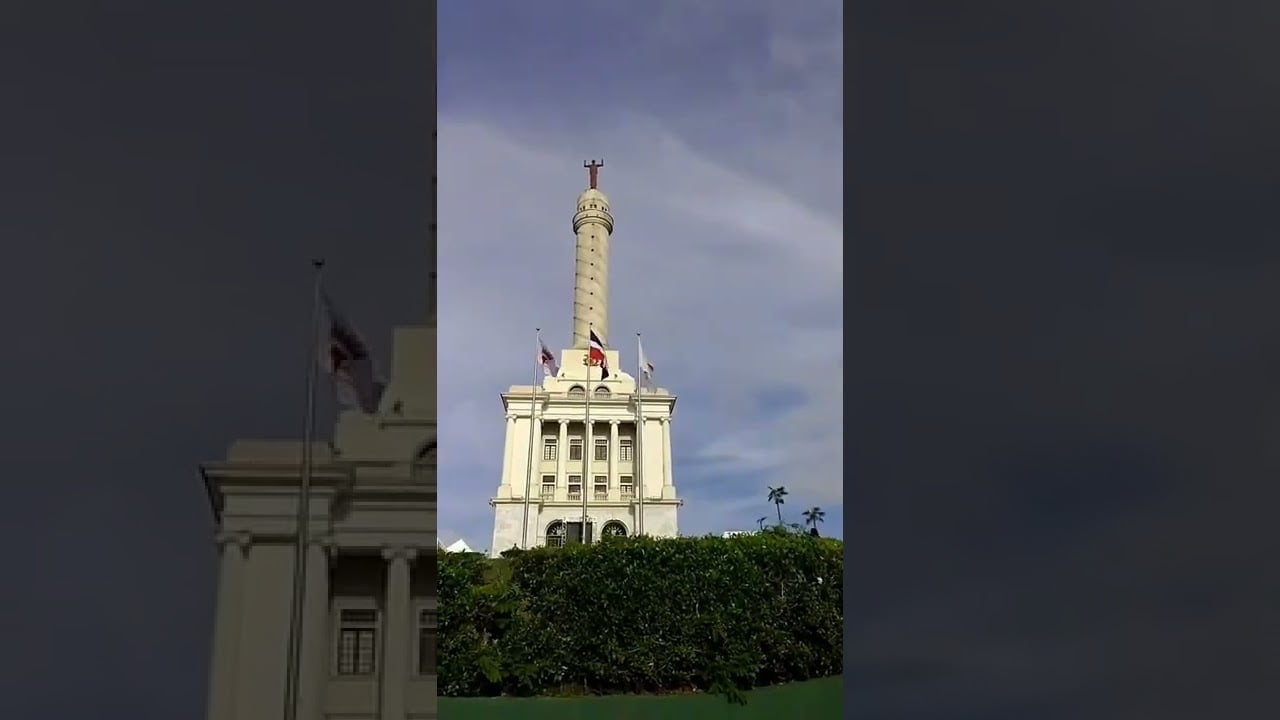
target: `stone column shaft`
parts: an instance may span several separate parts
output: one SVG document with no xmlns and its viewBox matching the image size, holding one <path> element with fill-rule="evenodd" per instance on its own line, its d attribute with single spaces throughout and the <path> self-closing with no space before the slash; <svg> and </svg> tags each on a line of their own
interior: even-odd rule
<svg viewBox="0 0 1280 720">
<path fill-rule="evenodd" d="M 299 680 L 299 720 L 324 720 L 324 702 L 329 668 L 330 646 L 330 584 L 331 556 L 329 542 L 312 540 L 307 547 L 307 573 L 304 595 L 302 630 L 302 657 Z"/>
<path fill-rule="evenodd" d="M 541 481 L 541 449 L 543 433 L 543 419 L 535 414 L 531 417 L 530 421 L 533 425 L 530 441 L 533 445 L 527 450 L 526 458 L 531 464 L 526 470 L 529 486 L 530 500 L 540 497 Z M 530 513 L 535 512 L 534 508 L 530 508 Z"/>
<path fill-rule="evenodd" d="M 644 475 L 646 468 L 643 455 L 645 447 L 643 435 L 644 431 L 644 421 L 637 419 L 633 424 L 634 428 L 633 441 L 633 460 L 632 464 L 633 474 L 633 481 L 635 485 L 635 491 L 638 497 L 647 498 L 647 496 L 643 495 L 645 487 Z"/>
<path fill-rule="evenodd" d="M 251 539 L 247 533 L 220 533 L 216 539 L 219 546 L 220 562 L 209 685 L 208 720 L 235 720 L 238 714 L 235 702 L 238 692 L 236 685 L 241 625 L 241 608 L 244 592 L 244 569 Z"/>
<path fill-rule="evenodd" d="M 611 496 L 616 496 L 616 493 L 620 493 L 620 485 L 618 467 L 620 447 L 619 436 L 619 420 L 610 420 L 610 426 L 608 474 L 610 491 Z"/>
<path fill-rule="evenodd" d="M 387 562 L 386 575 L 383 669 L 381 674 L 382 688 L 382 700 L 380 720 L 406 720 L 407 710 L 407 693 L 411 668 L 412 632 L 413 628 L 410 598 L 410 563 L 416 558 L 416 550 L 409 548 L 385 548 L 382 555 Z"/>
<path fill-rule="evenodd" d="M 613 218 L 608 209 L 608 199 L 596 189 L 591 188 L 578 197 L 578 209 L 573 219 L 573 230 L 575 234 L 574 348 L 588 348 L 588 334 L 591 330 L 608 342 L 608 270 L 610 237 L 614 227 Z"/>
<path fill-rule="evenodd" d="M 557 453 L 557 497 L 561 496 L 562 489 L 567 488 L 567 476 L 568 438 L 568 420 L 559 420 L 559 429 Z"/>
</svg>

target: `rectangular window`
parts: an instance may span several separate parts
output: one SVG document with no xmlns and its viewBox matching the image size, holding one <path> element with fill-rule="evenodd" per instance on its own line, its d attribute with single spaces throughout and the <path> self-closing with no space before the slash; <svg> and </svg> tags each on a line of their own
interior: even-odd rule
<svg viewBox="0 0 1280 720">
<path fill-rule="evenodd" d="M 545 461 L 555 461 L 557 458 L 557 439 L 553 437 L 544 438 L 542 459 Z"/>
<path fill-rule="evenodd" d="M 594 476 L 594 496 L 596 500 L 607 500 L 609 487 L 608 481 L 608 477 L 604 475 Z"/>
<path fill-rule="evenodd" d="M 542 484 L 541 495 L 543 500 L 549 500 L 553 499 L 556 485 L 556 475 L 542 475 Z"/>
<path fill-rule="evenodd" d="M 620 476 L 620 495 L 623 500 L 630 500 L 634 498 L 634 493 L 633 476 L 628 475 Z"/>
<path fill-rule="evenodd" d="M 583 441 L 580 439 L 570 439 L 569 451 L 570 449 L 569 459 L 581 461 L 583 458 Z"/>
<path fill-rule="evenodd" d="M 619 455 L 619 460 L 623 462 L 630 462 L 633 458 L 633 440 L 630 438 L 620 438 Z"/>
<path fill-rule="evenodd" d="M 609 452 L 608 444 L 609 442 L 608 438 L 596 438 L 594 441 L 594 459 L 597 461 L 607 461 Z"/>
<path fill-rule="evenodd" d="M 422 609 L 419 616 L 418 643 L 418 675 L 431 675 L 436 673 L 437 639 L 438 618 L 437 611 L 432 609 Z"/>
<path fill-rule="evenodd" d="M 568 478 L 568 500 L 581 500 L 582 496 L 582 477 L 579 475 L 570 475 Z"/>
<path fill-rule="evenodd" d="M 343 609 L 340 614 L 340 623 L 337 641 L 337 674 L 347 676 L 373 675 L 376 670 L 378 611 L 374 609 Z"/>
</svg>

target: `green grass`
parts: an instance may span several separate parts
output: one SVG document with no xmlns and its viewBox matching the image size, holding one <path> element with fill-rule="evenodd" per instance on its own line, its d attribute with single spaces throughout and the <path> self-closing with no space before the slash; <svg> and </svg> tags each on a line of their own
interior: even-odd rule
<svg viewBox="0 0 1280 720">
<path fill-rule="evenodd" d="M 513 720 L 646 720 L 693 718 L 700 720 L 776 720 L 780 718 L 801 718 L 816 720 L 842 717 L 842 677 L 835 677 L 757 689 L 747 693 L 747 705 L 732 705 L 723 696 L 705 695 L 619 695 L 577 698 L 439 698 L 439 717 L 455 720 L 499 718 Z"/>
</svg>

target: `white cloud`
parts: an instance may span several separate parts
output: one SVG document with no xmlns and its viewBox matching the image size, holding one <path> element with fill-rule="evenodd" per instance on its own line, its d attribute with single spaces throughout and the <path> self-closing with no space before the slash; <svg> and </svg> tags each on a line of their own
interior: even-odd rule
<svg viewBox="0 0 1280 720">
<path fill-rule="evenodd" d="M 723 106 L 684 107 L 676 119 L 612 115 L 608 127 L 567 116 L 563 132 L 518 128 L 519 118 L 441 117 L 439 127 L 441 510 L 442 541 L 462 535 L 472 547 L 487 548 L 493 515 L 486 502 L 499 482 L 503 424 L 498 392 L 531 379 L 535 326 L 554 349 L 567 344 L 571 319 L 573 237 L 569 226 L 575 200 L 585 182 L 582 159 L 605 156 L 600 186 L 610 197 L 616 221 L 611 260 L 610 332 L 627 365 L 635 365 L 633 332 L 644 331 L 646 353 L 657 366 L 658 381 L 680 397 L 673 425 L 677 482 L 682 495 L 699 497 L 682 510 L 682 528 L 689 533 L 748 526 L 772 509 L 764 502 L 764 484 L 785 484 L 797 504 L 839 508 L 842 482 L 842 291 L 843 229 L 839 209 L 841 137 L 839 123 L 806 121 L 801 127 L 747 122 L 707 144 L 693 139 L 681 122 L 720 117 Z M 786 67 L 829 64 L 783 37 L 762 50 Z M 791 105 L 829 111 L 831 87 L 796 87 L 787 96 Z M 718 479 L 714 504 L 702 497 L 699 483 L 725 473 L 743 478 L 738 489 Z M 750 118 L 751 94 L 746 87 L 729 103 Z M 791 399 L 779 410 L 764 400 L 785 390 Z M 825 187 L 813 193 L 815 178 Z"/>
</svg>

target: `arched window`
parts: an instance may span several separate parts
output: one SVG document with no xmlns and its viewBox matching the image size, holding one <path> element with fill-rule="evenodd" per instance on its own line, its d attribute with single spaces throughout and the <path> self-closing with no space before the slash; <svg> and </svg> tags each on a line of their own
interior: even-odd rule
<svg viewBox="0 0 1280 720">
<path fill-rule="evenodd" d="M 564 546 L 566 537 L 566 525 L 561 521 L 554 521 L 547 527 L 546 536 L 546 545 L 549 547 L 560 547 Z"/>
<path fill-rule="evenodd" d="M 579 399 L 585 398 L 586 390 L 582 386 L 574 385 L 568 391 L 568 395 L 570 398 Z"/>
<path fill-rule="evenodd" d="M 611 394 L 608 388 L 604 386 L 598 386 L 594 392 L 594 397 L 602 399 L 606 399 L 610 397 Z"/>
<path fill-rule="evenodd" d="M 602 537 L 606 538 L 617 537 L 627 537 L 627 529 L 620 521 L 612 520 L 604 525 L 602 529 Z"/>
</svg>

